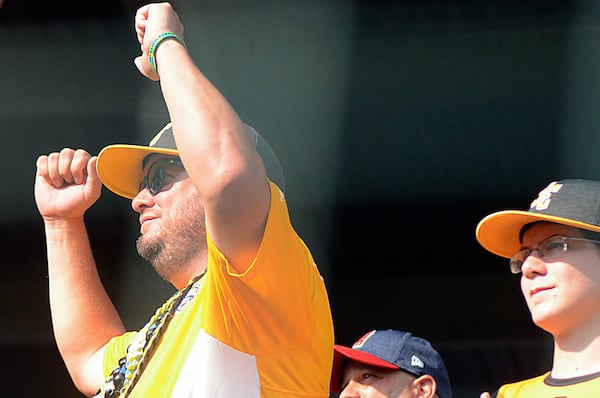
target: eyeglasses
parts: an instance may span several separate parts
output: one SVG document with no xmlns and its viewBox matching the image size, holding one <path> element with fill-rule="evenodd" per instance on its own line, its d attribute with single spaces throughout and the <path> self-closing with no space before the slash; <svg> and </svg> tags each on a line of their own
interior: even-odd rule
<svg viewBox="0 0 600 398">
<path fill-rule="evenodd" d="M 148 188 L 150 194 L 154 196 L 163 190 L 165 182 L 165 172 L 164 168 L 170 166 L 183 168 L 183 165 L 180 159 L 176 158 L 161 158 L 157 160 L 149 167 L 147 172 L 139 186 L 140 193 L 143 189 Z"/>
<path fill-rule="evenodd" d="M 539 258 L 556 259 L 569 249 L 568 242 L 573 241 L 588 242 L 596 244 L 600 244 L 600 241 L 582 238 L 576 238 L 560 236 L 552 236 L 540 242 L 537 248 L 532 248 L 524 249 L 518 252 L 510 258 L 510 269 L 513 274 L 517 274 L 521 273 L 523 264 L 533 251 L 537 251 Z"/>
</svg>

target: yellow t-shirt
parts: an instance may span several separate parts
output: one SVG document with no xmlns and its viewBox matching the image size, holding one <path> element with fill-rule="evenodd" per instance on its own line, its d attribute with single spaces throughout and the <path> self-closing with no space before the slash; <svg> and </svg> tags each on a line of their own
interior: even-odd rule
<svg viewBox="0 0 600 398">
<path fill-rule="evenodd" d="M 253 264 L 242 274 L 236 274 L 208 236 L 209 251 L 208 272 L 188 294 L 179 307 L 154 354 L 129 397 L 147 398 L 152 397 L 239 398 L 329 397 L 329 385 L 333 354 L 333 326 L 325 284 L 307 247 L 291 226 L 284 194 L 271 182 L 271 207 L 263 240 Z M 109 341 L 104 360 L 104 369 L 106 377 L 116 367 L 119 359 L 125 356 L 127 347 L 135 336 L 135 331 Z"/>
<path fill-rule="evenodd" d="M 596 374 L 568 379 L 548 379 L 549 373 L 529 379 L 509 384 L 504 385 L 498 390 L 497 398 L 587 398 L 600 397 L 600 374 Z"/>
</svg>

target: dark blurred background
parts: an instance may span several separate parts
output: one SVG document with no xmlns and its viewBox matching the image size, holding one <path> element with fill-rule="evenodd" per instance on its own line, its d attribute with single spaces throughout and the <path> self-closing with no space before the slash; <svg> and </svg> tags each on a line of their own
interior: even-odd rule
<svg viewBox="0 0 600 398">
<path fill-rule="evenodd" d="M 401 328 L 430 339 L 446 360 L 457 398 L 475 397 L 506 382 L 536 375 L 551 367 L 551 338 L 532 325 L 515 277 L 509 273 L 507 262 L 483 251 L 474 240 L 474 229 L 480 218 L 495 210 L 525 207 L 550 180 L 569 177 L 600 179 L 599 137 L 600 61 L 600 3 L 592 1 L 481 1 L 437 0 L 389 1 L 188 0 L 173 3 L 186 27 L 186 42 L 197 64 L 233 104 L 244 120 L 261 131 L 279 155 L 286 173 L 288 202 L 295 227 L 313 251 L 329 289 L 338 343 L 349 344 L 372 328 Z M 32 198 L 36 156 L 68 146 L 86 148 L 95 154 L 106 144 L 121 142 L 145 144 L 168 118 L 158 85 L 141 77 L 132 63 L 139 50 L 133 29 L 133 13 L 143 2 L 131 0 L 81 1 L 4 0 L 0 13 L 0 155 L 4 173 L 2 178 L 0 291 L 4 308 L 0 323 L 1 397 L 61 396 L 78 398 L 54 344 L 49 314 L 43 226 Z M 86 215 L 99 269 L 128 327 L 139 328 L 172 291 L 134 252 L 138 221 L 127 201 L 105 190 L 102 200 Z"/>
</svg>

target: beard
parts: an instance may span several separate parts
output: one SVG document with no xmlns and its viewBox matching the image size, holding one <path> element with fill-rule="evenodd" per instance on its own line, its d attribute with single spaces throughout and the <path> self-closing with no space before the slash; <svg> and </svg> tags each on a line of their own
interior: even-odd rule
<svg viewBox="0 0 600 398">
<path fill-rule="evenodd" d="M 167 218 L 161 218 L 161 223 L 155 231 L 139 236 L 136 245 L 139 255 L 151 263 L 156 271 L 163 279 L 170 281 L 172 277 L 186 267 L 191 267 L 191 261 L 206 249 L 206 232 L 204 210 L 197 197 L 187 198 L 178 201 L 179 204 L 171 208 Z"/>
</svg>

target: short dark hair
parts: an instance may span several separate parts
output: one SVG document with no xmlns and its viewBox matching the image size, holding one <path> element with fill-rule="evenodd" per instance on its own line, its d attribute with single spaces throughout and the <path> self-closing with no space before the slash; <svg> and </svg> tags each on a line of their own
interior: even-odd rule
<svg viewBox="0 0 600 398">
<path fill-rule="evenodd" d="M 587 239 L 600 241 L 600 232 L 596 232 L 580 228 L 573 227 L 567 226 L 567 227 L 578 230 L 581 234 L 583 238 Z M 525 232 L 533 226 L 539 224 L 553 224 L 552 222 L 546 221 L 538 221 L 526 224 L 521 228 L 519 234 L 519 241 L 522 243 Z M 564 225 L 562 224 L 555 224 L 558 225 Z"/>
</svg>

